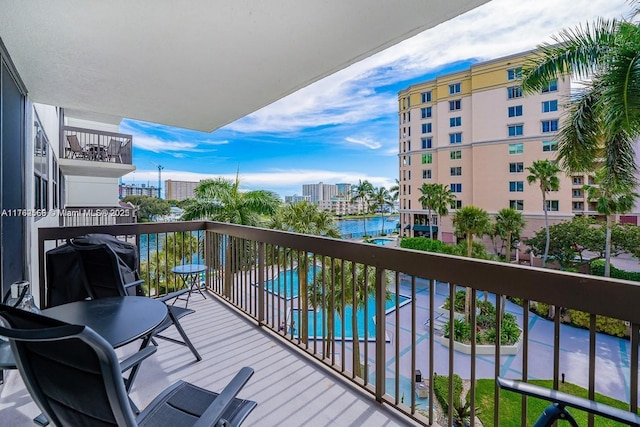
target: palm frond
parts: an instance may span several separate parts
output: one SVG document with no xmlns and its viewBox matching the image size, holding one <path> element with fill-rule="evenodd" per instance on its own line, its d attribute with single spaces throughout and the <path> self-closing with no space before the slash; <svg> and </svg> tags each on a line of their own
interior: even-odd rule
<svg viewBox="0 0 640 427">
<path fill-rule="evenodd" d="M 570 74 L 580 79 L 587 78 L 599 70 L 604 62 L 605 64 L 609 53 L 615 46 L 617 29 L 620 23 L 617 19 L 609 20 L 599 19 L 591 25 L 587 24 L 579 26 L 573 29 L 565 29 L 554 37 L 555 44 L 546 43 L 538 47 L 540 54 L 534 57 L 523 66 L 523 73 L 522 88 L 527 93 L 539 92 L 549 81 L 564 75 Z"/>
</svg>

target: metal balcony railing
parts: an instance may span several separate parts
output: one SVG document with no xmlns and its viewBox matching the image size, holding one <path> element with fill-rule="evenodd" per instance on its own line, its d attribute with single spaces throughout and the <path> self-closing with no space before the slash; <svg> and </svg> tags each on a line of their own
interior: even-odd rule
<svg viewBox="0 0 640 427">
<path fill-rule="evenodd" d="M 74 127 L 66 126 L 61 127 L 60 151 L 66 159 L 75 159 L 98 162 L 105 162 L 116 163 L 132 165 L 132 135 Z"/>
<path fill-rule="evenodd" d="M 533 378 L 551 379 L 556 390 L 565 377 L 588 389 L 588 397 L 593 400 L 596 392 L 610 395 L 617 386 L 632 413 L 638 410 L 638 354 L 640 286 L 635 283 L 592 276 L 338 240 L 215 222 L 181 222 L 157 224 L 137 224 L 39 229 L 40 303 L 45 306 L 47 287 L 45 280 L 45 251 L 68 238 L 87 233 L 109 233 L 139 244 L 141 259 L 140 271 L 150 294 L 161 295 L 181 286 L 181 282 L 170 272 L 172 267 L 184 262 L 203 263 L 210 268 L 201 280 L 210 291 L 261 326 L 369 393 L 374 400 L 387 404 L 423 425 L 437 425 L 434 386 L 435 375 L 448 375 L 451 389 L 455 372 L 472 384 L 467 399 L 475 416 L 476 379 L 503 376 L 526 381 Z M 489 355 L 475 343 L 478 320 L 476 299 L 485 295 L 496 305 L 496 331 L 502 331 L 501 309 L 503 305 L 502 294 L 517 298 L 524 308 L 534 303 L 548 304 L 555 317 L 550 321 L 508 303 L 522 331 L 519 351 L 512 357 L 499 344 L 501 333 L 497 333 Z M 437 324 L 440 316 L 455 318 L 454 309 L 436 310 L 447 295 L 453 301 L 456 290 L 466 289 L 471 293 L 471 343 L 467 355 L 454 349 L 455 323 L 449 338 L 443 338 Z M 596 314 L 627 322 L 627 337 L 610 348 L 609 338 L 596 333 Z M 575 328 L 560 323 L 566 309 L 584 311 L 588 327 L 580 341 L 573 338 Z M 501 391 L 494 385 L 492 425 L 501 426 Z M 448 394 L 449 420 L 452 420 L 453 394 Z M 527 414 L 528 399 L 522 397 L 521 412 Z M 624 349 L 623 364 L 613 353 Z M 527 425 L 524 415 L 520 425 Z"/>
</svg>

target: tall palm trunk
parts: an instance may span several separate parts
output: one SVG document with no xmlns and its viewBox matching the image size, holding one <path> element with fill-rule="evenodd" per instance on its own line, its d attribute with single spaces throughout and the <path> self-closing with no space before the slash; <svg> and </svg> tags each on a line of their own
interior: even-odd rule
<svg viewBox="0 0 640 427">
<path fill-rule="evenodd" d="M 612 238 L 611 233 L 612 235 L 611 227 L 612 229 L 612 215 L 606 215 L 606 229 L 605 252 L 605 262 L 604 277 L 610 277 L 611 259 L 611 252 Z"/>
<path fill-rule="evenodd" d="M 465 294 L 465 310 L 464 314 L 466 322 L 470 322 L 471 297 L 471 288 L 467 286 Z M 469 232 L 467 235 L 467 255 L 470 259 L 472 255 L 472 247 L 473 235 Z M 487 297 L 487 293 L 485 291 L 485 301 Z"/>
<path fill-rule="evenodd" d="M 506 237 L 507 242 L 506 255 L 506 259 L 510 264 L 511 238 L 511 232 L 507 230 Z M 501 298 L 500 316 L 501 322 L 504 317 L 506 301 L 506 295 L 502 295 Z M 485 295 L 486 297 L 486 292 Z"/>
<path fill-rule="evenodd" d="M 429 207 L 428 212 L 429 230 L 429 238 L 432 239 L 433 239 L 433 224 L 431 210 Z"/>
<path fill-rule="evenodd" d="M 307 343 L 309 334 L 308 329 L 308 309 L 309 305 L 308 298 L 308 277 L 307 273 L 308 261 L 307 254 L 305 251 L 301 257 L 299 257 L 298 270 L 299 293 L 300 303 L 299 309 L 301 314 L 300 327 L 300 339 L 302 343 Z"/>
<path fill-rule="evenodd" d="M 353 344 L 354 362 L 355 360 L 354 372 L 355 376 L 359 378 L 363 378 L 364 374 L 362 371 L 362 367 L 360 361 L 360 350 L 359 333 L 357 323 L 354 319 L 353 329 L 352 327 L 353 333 L 353 338 L 352 342 Z M 353 318 L 356 319 L 355 309 L 353 311 Z"/>
<path fill-rule="evenodd" d="M 542 268 L 546 267 L 546 263 L 547 261 L 550 243 L 550 233 L 548 219 L 548 214 L 546 202 L 546 194 L 544 190 L 542 192 L 543 205 L 543 209 L 545 220 L 545 224 L 546 238 L 544 256 L 543 254 Z"/>
</svg>

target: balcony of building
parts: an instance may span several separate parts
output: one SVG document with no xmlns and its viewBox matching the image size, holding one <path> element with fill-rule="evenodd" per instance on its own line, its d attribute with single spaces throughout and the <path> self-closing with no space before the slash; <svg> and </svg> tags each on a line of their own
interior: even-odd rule
<svg viewBox="0 0 640 427">
<path fill-rule="evenodd" d="M 556 389 L 563 380 L 585 388 L 592 399 L 597 392 L 625 402 L 630 411 L 638 411 L 638 352 L 640 287 L 634 283 L 577 274 L 393 248 L 213 222 L 161 223 L 39 229 L 40 303 L 46 303 L 45 251 L 71 237 L 91 232 L 109 233 L 138 244 L 140 252 L 140 270 L 148 292 L 156 295 L 181 285 L 170 272 L 172 266 L 185 262 L 202 262 L 210 268 L 200 279 L 209 292 L 206 299 L 194 303 L 198 314 L 185 318 L 185 327 L 205 357 L 197 364 L 186 349 L 162 343 L 153 359 L 144 364 L 132 397 L 142 406 L 166 384 L 179 378 L 207 387 L 218 388 L 241 366 L 250 365 L 257 371 L 244 396 L 260 403 L 248 421 L 248 425 L 394 425 L 401 424 L 444 425 L 431 385 L 435 376 L 459 374 L 470 386 L 468 400 L 475 401 L 477 380 L 502 376 L 521 380 L 549 379 Z M 465 352 L 454 349 L 453 335 L 443 339 L 442 324 L 454 316 L 453 309 L 439 310 L 445 298 L 466 287 L 472 293 L 471 338 L 474 343 L 478 320 L 475 301 L 487 295 L 499 314 L 502 304 L 516 319 L 522 334 L 515 352 L 495 343 L 487 348 L 472 343 Z M 0 402 L 4 413 L 26 426 L 37 411 L 13 374 L 14 382 L 5 386 Z M 623 326 L 623 339 L 596 333 L 596 315 L 617 319 Z M 580 329 L 564 324 L 567 311 L 585 313 L 587 329 Z M 551 321 L 522 309 L 535 304 L 547 304 L 555 315 Z M 494 387 L 492 425 L 501 425 L 500 397 L 506 394 Z M 354 296 L 348 284 L 354 281 L 367 291 Z M 308 276 L 307 290 L 297 284 L 300 271 Z M 503 329 L 499 315 L 494 315 L 498 330 Z M 505 303 L 498 295 L 511 296 Z M 522 410 L 530 403 L 522 399 Z"/>
<path fill-rule="evenodd" d="M 60 132 L 60 153 L 59 164 L 60 168 L 65 175 L 106 177 L 119 178 L 135 170 L 135 166 L 132 163 L 132 135 L 98 130 L 67 126 L 62 126 Z"/>
</svg>

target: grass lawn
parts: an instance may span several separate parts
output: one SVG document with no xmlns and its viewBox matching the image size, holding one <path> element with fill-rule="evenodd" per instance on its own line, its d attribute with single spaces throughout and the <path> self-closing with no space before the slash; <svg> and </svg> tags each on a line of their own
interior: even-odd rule
<svg viewBox="0 0 640 427">
<path fill-rule="evenodd" d="M 500 427 L 520 427 L 522 395 L 511 391 L 500 390 Z M 493 426 L 494 396 L 494 380 L 488 379 L 478 379 L 476 385 L 476 407 L 482 411 L 477 415 L 485 426 Z M 533 425 L 542 412 L 551 402 L 544 400 L 528 397 L 527 404 L 527 426 Z M 587 398 L 588 390 L 570 383 L 564 383 L 559 386 L 560 391 Z M 628 404 L 596 393 L 595 400 L 604 404 L 621 409 L 628 410 Z M 569 407 L 570 412 L 580 426 L 588 425 L 587 413 Z M 623 427 L 627 425 L 601 417 L 596 417 L 594 425 L 600 427 L 618 426 Z M 552 389 L 553 385 L 553 380 L 531 380 L 529 383 Z M 567 421 L 559 421 L 558 427 L 571 426 Z"/>
</svg>

